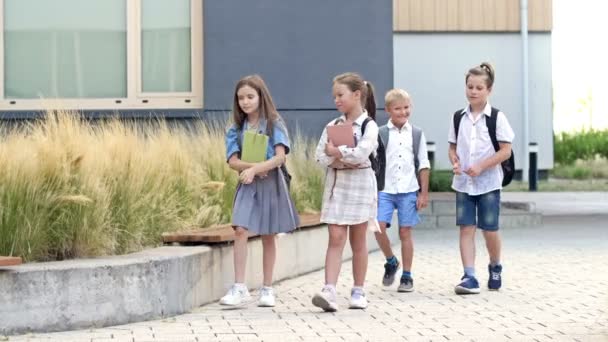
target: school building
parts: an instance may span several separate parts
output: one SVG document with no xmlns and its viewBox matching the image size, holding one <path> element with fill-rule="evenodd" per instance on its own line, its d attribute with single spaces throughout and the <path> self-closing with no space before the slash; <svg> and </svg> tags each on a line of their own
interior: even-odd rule
<svg viewBox="0 0 608 342">
<path fill-rule="evenodd" d="M 48 108 L 79 109 L 91 118 L 118 113 L 125 117 L 163 116 L 172 120 L 225 119 L 230 111 L 235 82 L 244 75 L 258 73 L 266 80 L 278 107 L 293 132 L 317 138 L 326 122 L 337 116 L 331 94 L 331 80 L 335 74 L 356 70 L 375 85 L 378 107 L 383 107 L 383 94 L 394 86 L 409 90 L 414 102 L 413 123 L 424 129 L 428 140 L 436 142 L 436 168 L 447 168 L 447 134 L 452 112 L 465 105 L 464 75 L 468 68 L 482 61 L 491 61 L 496 69 L 496 82 L 491 102 L 506 113 L 516 133 L 514 148 L 518 168 L 523 162 L 522 49 L 520 27 L 520 0 L 306 0 L 0 0 L 0 121 L 32 119 Z M 544 170 L 553 168 L 551 48 L 551 0 L 528 0 L 529 50 L 529 140 L 540 144 L 539 167 Z M 386 123 L 386 116 L 381 110 L 378 122 Z"/>
</svg>

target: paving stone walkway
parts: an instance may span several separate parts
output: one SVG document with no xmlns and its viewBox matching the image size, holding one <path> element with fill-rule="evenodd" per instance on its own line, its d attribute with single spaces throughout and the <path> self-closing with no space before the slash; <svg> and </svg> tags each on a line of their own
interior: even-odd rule
<svg viewBox="0 0 608 342">
<path fill-rule="evenodd" d="M 381 285 L 383 258 L 379 252 L 370 254 L 366 288 L 370 304 L 367 310 L 347 310 L 347 299 L 352 281 L 350 262 L 344 264 L 338 289 L 341 309 L 336 313 L 323 313 L 311 305 L 311 295 L 322 287 L 323 270 L 276 284 L 278 299 L 275 309 L 259 308 L 252 304 L 240 309 L 226 309 L 216 304 L 205 305 L 187 314 L 166 319 L 91 330 L 3 337 L 9 341 L 118 341 L 140 342 L 145 341 L 492 341 L 608 341 L 608 216 L 588 216 L 574 217 L 547 217 L 542 227 L 503 230 L 504 246 L 504 288 L 498 292 L 490 292 L 483 288 L 480 295 L 456 296 L 452 289 L 462 275 L 456 229 L 415 230 L 415 247 L 414 274 L 416 291 L 412 293 L 396 293 L 396 285 L 388 289 Z M 482 237 L 478 235 L 477 271 L 484 284 L 487 280 L 487 258 Z M 319 250 L 310 253 L 325 253 L 324 246 L 319 246 Z"/>
</svg>

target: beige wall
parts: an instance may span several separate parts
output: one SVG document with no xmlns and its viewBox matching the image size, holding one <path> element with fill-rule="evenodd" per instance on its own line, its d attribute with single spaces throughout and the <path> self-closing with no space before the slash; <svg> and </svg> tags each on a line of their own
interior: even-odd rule
<svg viewBox="0 0 608 342">
<path fill-rule="evenodd" d="M 393 29 L 397 32 L 427 31 L 488 32 L 508 32 L 520 30 L 520 0 L 393 0 Z M 528 0 L 528 19 L 529 31 L 552 31 L 552 0 Z"/>
</svg>

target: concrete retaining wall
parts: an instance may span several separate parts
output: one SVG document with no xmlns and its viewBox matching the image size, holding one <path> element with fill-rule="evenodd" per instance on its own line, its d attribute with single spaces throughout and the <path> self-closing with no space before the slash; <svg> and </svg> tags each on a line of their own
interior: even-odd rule
<svg viewBox="0 0 608 342">
<path fill-rule="evenodd" d="M 59 262 L 35 263 L 0 269 L 0 335 L 5 335 L 41 331 L 49 332 L 115 325 L 180 314 L 206 303 L 216 301 L 233 282 L 232 244 L 216 247 L 198 246 L 194 247 L 166 246 L 128 255 L 108 258 L 71 260 Z M 327 230 L 325 225 L 279 236 L 275 277 L 276 281 L 294 277 L 323 268 L 327 241 Z M 260 239 L 252 239 L 249 244 L 248 256 L 247 283 L 252 289 L 262 285 L 262 248 Z M 368 240 L 370 249 L 376 249 L 375 239 L 371 235 Z M 346 246 L 344 259 L 351 258 L 350 247 Z M 392 230 L 390 234 L 394 242 L 396 230 Z"/>
</svg>

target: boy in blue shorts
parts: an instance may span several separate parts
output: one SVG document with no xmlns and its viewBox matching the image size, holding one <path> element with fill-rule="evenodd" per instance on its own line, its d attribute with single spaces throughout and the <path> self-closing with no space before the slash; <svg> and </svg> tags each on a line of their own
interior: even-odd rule
<svg viewBox="0 0 608 342">
<path fill-rule="evenodd" d="M 379 193 L 378 198 L 378 220 L 381 230 L 374 235 L 386 259 L 385 270 L 382 282 L 384 286 L 391 286 L 395 279 L 395 275 L 400 267 L 400 263 L 393 253 L 390 242 L 386 234 L 386 228 L 390 226 L 394 210 L 398 212 L 399 233 L 402 249 L 403 272 L 397 292 L 410 292 L 414 290 L 412 273 L 413 253 L 412 227 L 420 222 L 418 211 L 426 207 L 428 203 L 428 191 L 430 164 L 427 153 L 425 137 L 421 129 L 408 123 L 412 109 L 410 95 L 402 89 L 392 89 L 385 95 L 385 109 L 389 116 L 388 124 L 379 128 L 379 135 L 383 147 L 377 151 L 385 157 L 385 167 L 377 176 Z"/>
</svg>

